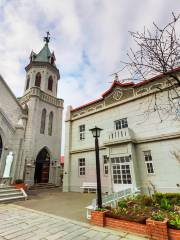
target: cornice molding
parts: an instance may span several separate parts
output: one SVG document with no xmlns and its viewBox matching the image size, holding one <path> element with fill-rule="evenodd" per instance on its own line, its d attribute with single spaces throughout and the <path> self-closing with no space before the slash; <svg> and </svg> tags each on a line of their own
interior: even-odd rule
<svg viewBox="0 0 180 240">
<path fill-rule="evenodd" d="M 63 99 L 59 99 L 53 96 L 48 94 L 43 91 L 38 87 L 33 87 L 25 94 L 27 95 L 22 96 L 19 100 L 20 104 L 22 104 L 22 105 L 28 102 L 31 97 L 37 97 L 41 100 L 52 105 L 63 109 L 63 105 L 64 101 Z"/>
<path fill-rule="evenodd" d="M 180 138 L 180 133 L 176 133 L 172 134 L 166 134 L 152 137 L 148 138 L 141 138 L 133 139 L 133 143 L 135 144 L 139 144 L 143 143 L 152 142 L 163 141 Z M 98 148 L 101 150 L 103 150 L 110 147 L 114 145 L 118 145 L 127 143 L 131 142 L 129 140 L 125 141 L 124 140 L 116 142 L 110 144 L 109 143 L 107 147 L 106 144 L 103 145 Z M 93 148 L 83 148 L 81 149 L 77 149 L 70 151 L 70 154 L 74 154 L 86 152 L 95 151 L 95 149 Z"/>
<path fill-rule="evenodd" d="M 52 71 L 57 75 L 58 81 L 60 78 L 60 73 L 58 69 L 54 66 L 47 62 L 30 62 L 25 68 L 26 71 L 30 70 L 30 68 L 35 67 L 46 67 L 50 69 Z"/>
</svg>

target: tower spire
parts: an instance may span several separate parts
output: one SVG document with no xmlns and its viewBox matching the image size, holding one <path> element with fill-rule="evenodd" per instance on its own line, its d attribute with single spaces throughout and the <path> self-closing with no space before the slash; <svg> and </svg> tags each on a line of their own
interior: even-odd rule
<svg viewBox="0 0 180 240">
<path fill-rule="evenodd" d="M 50 35 L 49 31 L 46 32 L 47 36 L 45 37 L 44 38 L 45 43 L 46 41 L 46 44 L 48 44 L 50 40 Z"/>
</svg>

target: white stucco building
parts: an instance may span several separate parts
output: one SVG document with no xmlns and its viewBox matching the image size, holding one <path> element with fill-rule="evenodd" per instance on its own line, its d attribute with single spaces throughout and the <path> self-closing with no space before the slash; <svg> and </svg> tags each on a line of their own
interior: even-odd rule
<svg viewBox="0 0 180 240">
<path fill-rule="evenodd" d="M 65 155 L 64 176 L 63 191 L 82 191 L 81 186 L 86 182 L 96 182 L 96 171 L 94 145 L 94 138 L 89 130 L 95 126 L 102 128 L 103 130 L 99 139 L 100 151 L 101 183 L 103 192 L 115 192 L 120 190 L 129 186 L 137 187 L 146 192 L 151 191 L 154 187 L 157 191 L 170 192 L 176 192 L 180 191 L 180 162 L 178 158 L 180 155 L 180 120 L 177 119 L 179 108 L 178 98 L 174 95 L 173 103 L 176 107 L 170 111 L 168 96 L 169 83 L 174 81 L 168 81 L 169 78 L 160 75 L 146 81 L 139 83 L 122 83 L 116 80 L 108 90 L 97 100 L 74 109 L 70 106 L 67 110 L 65 128 L 66 133 L 65 146 Z M 173 74 L 180 75 L 180 68 L 177 68 Z M 179 92 L 179 88 L 175 89 Z"/>
<path fill-rule="evenodd" d="M 41 51 L 37 54 L 32 51 L 29 64 L 25 67 L 26 75 L 24 94 L 22 97 L 17 99 L 7 85 L 4 79 L 0 76 L 0 178 L 2 178 L 5 165 L 5 161 L 8 154 L 11 150 L 13 153 L 13 162 L 11 170 L 11 183 L 16 179 L 24 179 L 28 184 L 33 185 L 34 183 L 51 183 L 56 185 L 60 185 L 60 170 L 59 161 L 61 142 L 62 121 L 63 101 L 62 99 L 57 98 L 57 87 L 60 77 L 59 71 L 55 64 L 55 54 L 48 49 L 49 38 L 47 35 L 45 44 Z"/>
</svg>

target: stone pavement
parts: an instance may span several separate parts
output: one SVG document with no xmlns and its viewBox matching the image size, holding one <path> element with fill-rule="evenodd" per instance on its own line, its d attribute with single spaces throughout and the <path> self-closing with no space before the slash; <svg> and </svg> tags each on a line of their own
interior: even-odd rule
<svg viewBox="0 0 180 240">
<path fill-rule="evenodd" d="M 71 220 L 50 214 L 34 210 L 11 204 L 6 205 L 0 205 L 0 240 L 13 240 L 11 239 L 20 240 L 60 240 L 88 240 L 92 239 L 101 240 L 143 240 L 148 239 L 135 235 L 129 234 L 125 232 L 121 231 L 116 231 L 105 228 L 95 227 L 89 224 Z"/>
<path fill-rule="evenodd" d="M 19 201 L 14 204 L 16 204 L 23 207 L 30 208 L 35 210 L 44 212 L 56 215 L 61 217 L 62 216 L 66 218 L 83 222 L 88 222 L 86 218 L 86 211 L 85 207 L 91 204 L 93 198 L 96 198 L 96 194 L 90 193 L 91 194 L 72 192 L 63 192 L 58 188 L 54 189 L 47 189 L 35 191 L 28 191 L 28 200 L 26 201 Z"/>
</svg>

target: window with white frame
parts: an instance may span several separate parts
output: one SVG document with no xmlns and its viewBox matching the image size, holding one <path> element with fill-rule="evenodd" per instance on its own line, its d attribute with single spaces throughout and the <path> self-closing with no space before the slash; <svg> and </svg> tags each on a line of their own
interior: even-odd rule
<svg viewBox="0 0 180 240">
<path fill-rule="evenodd" d="M 78 159 L 78 164 L 79 172 L 79 176 L 81 176 L 85 175 L 85 158 L 82 158 Z"/>
<path fill-rule="evenodd" d="M 84 125 L 80 125 L 79 128 L 79 136 L 80 140 L 84 140 L 85 138 L 85 125 L 83 124 Z"/>
<path fill-rule="evenodd" d="M 115 130 L 118 130 L 123 128 L 127 128 L 128 127 L 128 123 L 127 118 L 123 118 L 118 120 L 117 120 L 113 123 L 115 123 Z"/>
<path fill-rule="evenodd" d="M 149 174 L 153 174 L 154 172 L 154 170 L 152 158 L 151 151 L 144 151 L 144 157 L 147 170 L 148 175 Z"/>
<path fill-rule="evenodd" d="M 130 162 L 131 157 L 129 156 L 123 156 L 121 157 L 117 157 L 111 158 L 112 169 L 113 179 L 113 183 L 116 184 L 132 184 L 132 179 L 131 175 Z"/>
<path fill-rule="evenodd" d="M 108 161 L 108 156 L 106 155 L 103 156 L 104 172 L 104 175 L 107 176 L 109 172 Z"/>
</svg>

